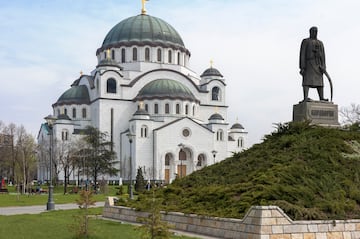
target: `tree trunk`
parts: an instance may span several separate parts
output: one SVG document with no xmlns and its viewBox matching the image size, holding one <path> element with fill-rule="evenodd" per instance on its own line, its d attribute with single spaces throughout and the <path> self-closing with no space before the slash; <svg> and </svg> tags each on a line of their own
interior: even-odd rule
<svg viewBox="0 0 360 239">
<path fill-rule="evenodd" d="M 68 172 L 67 167 L 69 166 L 65 166 L 64 169 L 64 196 L 67 192 L 67 182 L 68 184 L 67 179 L 68 175 L 67 174 Z"/>
</svg>

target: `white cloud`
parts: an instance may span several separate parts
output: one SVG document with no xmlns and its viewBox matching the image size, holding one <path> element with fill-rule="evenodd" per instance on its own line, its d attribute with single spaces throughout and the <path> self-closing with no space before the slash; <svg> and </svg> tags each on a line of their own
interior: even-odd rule
<svg viewBox="0 0 360 239">
<path fill-rule="evenodd" d="M 147 3 L 148 14 L 164 19 L 177 29 L 192 54 L 191 67 L 200 74 L 209 66 L 210 59 L 214 59 L 214 65 L 225 76 L 227 85 L 227 100 L 229 107 L 228 119 L 232 124 L 237 117 L 249 133 L 251 143 L 258 142 L 264 134 L 270 133 L 273 129 L 272 123 L 291 121 L 292 106 L 302 99 L 301 79 L 298 73 L 298 55 L 301 39 L 308 37 L 308 29 L 313 25 L 319 26 L 319 39 L 324 42 L 327 58 L 327 65 L 334 82 L 334 101 L 341 106 L 346 106 L 353 102 L 359 103 L 358 59 L 360 36 L 360 29 L 357 25 L 360 20 L 360 16 L 357 12 L 360 7 L 360 2 L 353 0 L 338 1 L 284 0 L 267 1 L 263 0 L 226 0 L 222 1 L 208 0 L 198 0 L 186 2 L 177 0 L 167 1 L 151 1 Z M 140 1 L 76 1 L 64 0 L 62 1 L 41 1 L 31 5 L 25 1 L 16 1 L 6 2 L 0 9 L 0 31 L 4 33 L 0 39 L 0 85 L 0 120 L 18 122 L 25 122 L 32 132 L 36 133 L 43 117 L 51 112 L 51 106 L 79 75 L 80 70 L 89 73 L 96 65 L 95 50 L 100 47 L 107 32 L 117 23 L 126 18 L 140 13 Z M 311 96 L 317 98 L 315 92 L 311 90 Z"/>
</svg>

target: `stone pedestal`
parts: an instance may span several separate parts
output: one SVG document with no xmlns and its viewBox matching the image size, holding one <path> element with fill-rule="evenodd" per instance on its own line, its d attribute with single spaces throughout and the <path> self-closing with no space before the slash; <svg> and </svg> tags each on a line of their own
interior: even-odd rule
<svg viewBox="0 0 360 239">
<path fill-rule="evenodd" d="M 293 106 L 293 121 L 296 122 L 308 120 L 313 124 L 328 126 L 335 126 L 335 127 L 340 125 L 338 121 L 338 106 L 332 102 L 316 101 L 311 101 L 309 102 L 301 102 Z"/>
</svg>

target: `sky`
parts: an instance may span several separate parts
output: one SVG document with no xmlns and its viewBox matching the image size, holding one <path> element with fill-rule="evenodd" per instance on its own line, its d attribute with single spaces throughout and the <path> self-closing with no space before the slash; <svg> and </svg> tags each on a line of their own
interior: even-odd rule
<svg viewBox="0 0 360 239">
<path fill-rule="evenodd" d="M 190 68 L 200 74 L 210 66 L 210 59 L 214 62 L 213 66 L 223 74 L 226 81 L 226 101 L 228 108 L 228 120 L 230 124 L 240 122 L 248 133 L 248 145 L 261 142 L 264 135 L 268 134 L 275 130 L 274 124 L 292 121 L 292 106 L 303 99 L 298 63 L 301 40 L 309 36 L 309 27 L 318 26 L 318 38 L 324 43 L 327 68 L 334 85 L 334 103 L 340 107 L 348 107 L 353 103 L 360 104 L 359 58 L 360 48 L 360 0 L 193 0 L 189 1 L 171 0 L 149 0 L 146 5 L 148 14 L 165 20 L 177 30 L 191 53 Z M 44 117 L 52 112 L 51 106 L 82 72 L 89 74 L 97 64 L 96 51 L 101 45 L 106 35 L 114 25 L 128 17 L 140 14 L 141 8 L 141 0 L 22 0 L 0 1 L 0 120 L 7 124 L 12 122 L 18 125 L 24 125 L 27 130 L 36 137 Z M 325 80 L 325 96 L 330 99 L 330 88 Z M 314 99 L 318 97 L 315 89 L 310 89 L 310 97 Z"/>
</svg>

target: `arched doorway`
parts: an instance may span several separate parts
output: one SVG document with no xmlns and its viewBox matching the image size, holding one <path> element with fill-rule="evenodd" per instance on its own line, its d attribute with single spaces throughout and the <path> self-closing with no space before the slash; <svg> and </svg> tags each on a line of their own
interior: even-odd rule
<svg viewBox="0 0 360 239">
<path fill-rule="evenodd" d="M 181 148 L 179 152 L 179 162 L 177 168 L 177 175 L 180 179 L 181 178 L 185 176 L 186 176 L 187 160 L 187 155 L 185 149 Z"/>
<path fill-rule="evenodd" d="M 171 165 L 173 165 L 173 155 L 171 153 L 167 153 L 165 156 L 165 163 L 164 161 L 165 167 L 165 184 L 169 184 L 172 179 L 171 178 L 171 173 L 172 169 Z"/>
</svg>

